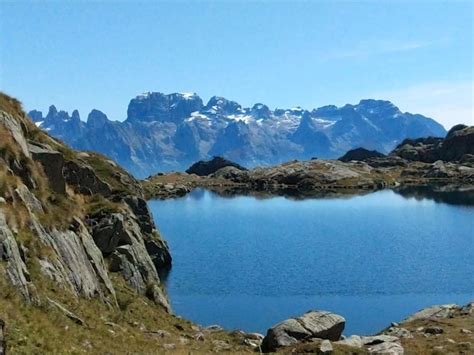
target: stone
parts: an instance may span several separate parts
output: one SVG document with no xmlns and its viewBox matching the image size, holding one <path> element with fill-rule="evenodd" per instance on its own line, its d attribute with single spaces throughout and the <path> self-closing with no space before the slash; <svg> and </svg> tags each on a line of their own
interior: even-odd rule
<svg viewBox="0 0 474 355">
<path fill-rule="evenodd" d="M 23 122 L 9 114 L 0 109 L 0 124 L 3 124 L 8 131 L 10 132 L 11 136 L 21 149 L 22 153 L 27 157 L 31 157 L 28 148 L 28 144 L 24 134 L 25 129 Z"/>
<path fill-rule="evenodd" d="M 467 329 L 462 328 L 460 331 L 461 333 L 466 334 L 472 334 L 472 331 Z"/>
<path fill-rule="evenodd" d="M 259 333 L 244 333 L 244 337 L 248 339 L 259 340 L 263 340 L 264 337 L 265 336 Z"/>
<path fill-rule="evenodd" d="M 124 216 L 118 213 L 113 213 L 100 218 L 95 219 L 92 228 L 92 234 L 94 241 L 103 254 L 107 255 L 115 251 L 117 246 L 130 244 L 133 242 L 127 233 L 124 226 Z"/>
<path fill-rule="evenodd" d="M 200 332 L 199 332 L 197 333 L 192 337 L 196 340 L 199 341 L 204 341 L 205 339 L 204 333 Z"/>
<path fill-rule="evenodd" d="M 409 330 L 405 328 L 392 326 L 385 331 L 384 330 L 384 334 L 389 335 L 395 336 L 399 338 L 413 338 L 413 336 Z"/>
<path fill-rule="evenodd" d="M 404 353 L 404 349 L 399 343 L 393 342 L 384 342 L 373 345 L 367 348 L 367 350 L 370 354 L 385 355 L 403 355 Z"/>
<path fill-rule="evenodd" d="M 374 336 L 365 336 L 361 337 L 361 342 L 362 340 L 363 345 L 373 345 L 388 342 L 386 343 L 394 342 L 398 342 L 399 338 L 395 336 L 387 335 L 378 335 Z"/>
<path fill-rule="evenodd" d="M 336 342 L 334 343 L 336 344 L 353 347 L 356 348 L 361 348 L 363 345 L 361 337 L 357 335 L 352 335 L 348 337 L 343 339 Z"/>
<path fill-rule="evenodd" d="M 332 354 L 333 350 L 333 347 L 330 341 L 328 340 L 323 340 L 320 344 L 318 353 L 321 354 Z"/>
<path fill-rule="evenodd" d="M 149 334 L 156 337 L 162 338 L 171 336 L 170 332 L 163 330 L 158 330 L 154 331 L 151 331 L 147 333 Z"/>
<path fill-rule="evenodd" d="M 33 159 L 41 164 L 45 173 L 48 178 L 50 188 L 57 193 L 65 194 L 66 182 L 63 173 L 64 163 L 64 159 L 63 154 L 59 152 L 54 150 L 50 147 L 44 144 L 34 143 L 36 144 L 30 143 L 28 145 L 28 149 Z"/>
<path fill-rule="evenodd" d="M 57 302 L 49 298 L 47 298 L 49 304 L 61 311 L 65 316 L 73 321 L 77 324 L 82 326 L 86 324 L 85 323 L 81 318 L 64 307 L 64 306 Z"/>
<path fill-rule="evenodd" d="M 172 350 L 176 349 L 176 344 L 172 343 L 168 343 L 170 344 L 163 344 L 162 347 L 166 350 Z"/>
<path fill-rule="evenodd" d="M 44 213 L 43 205 L 41 203 L 36 197 L 25 185 L 19 185 L 15 190 L 15 194 L 23 203 L 29 211 L 31 213 L 41 214 Z"/>
<path fill-rule="evenodd" d="M 455 311 L 459 310 L 459 306 L 455 304 L 447 304 L 443 305 L 436 305 L 422 310 L 410 316 L 403 321 L 405 322 L 409 322 L 417 320 L 441 319 L 449 318 Z"/>
<path fill-rule="evenodd" d="M 228 350 L 232 348 L 230 344 L 227 343 L 229 342 L 222 340 L 213 340 L 212 343 L 214 345 L 214 349 L 219 352 L 226 350 Z"/>
<path fill-rule="evenodd" d="M 326 339 L 334 341 L 338 341 L 340 338 L 345 325 L 345 319 L 337 314 L 324 311 L 310 311 L 299 317 L 288 319 L 268 329 L 267 334 L 263 340 L 262 345 L 262 351 L 271 352 L 282 346 L 288 346 L 296 343 L 301 340 L 315 338 Z"/>
<path fill-rule="evenodd" d="M 424 329 L 424 332 L 428 334 L 440 334 L 444 333 L 444 332 L 443 328 L 439 327 L 428 327 Z"/>
<path fill-rule="evenodd" d="M 244 339 L 243 344 L 249 346 L 253 348 L 259 348 L 261 345 L 262 341 L 261 340 L 247 339 L 248 338 Z"/>
<path fill-rule="evenodd" d="M 210 325 L 205 328 L 206 331 L 213 332 L 223 331 L 224 330 L 221 326 L 217 325 Z"/>
<path fill-rule="evenodd" d="M 105 182 L 100 179 L 92 168 L 84 162 L 80 161 L 67 161 L 64 166 L 64 176 L 67 183 L 72 186 L 76 192 L 81 194 L 90 195 L 98 193 L 106 197 L 111 195 L 112 191 L 111 187 Z"/>
</svg>

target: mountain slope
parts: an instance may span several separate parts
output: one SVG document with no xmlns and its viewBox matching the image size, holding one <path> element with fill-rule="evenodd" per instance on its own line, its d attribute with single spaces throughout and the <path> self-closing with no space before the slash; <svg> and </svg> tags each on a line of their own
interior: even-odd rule
<svg viewBox="0 0 474 355">
<path fill-rule="evenodd" d="M 209 158 L 216 155 L 225 157 L 245 166 L 276 164 L 293 159 L 307 159 L 311 157 L 334 158 L 353 148 L 360 147 L 387 153 L 407 138 L 416 138 L 428 136 L 443 136 L 447 133 L 439 123 L 427 117 L 402 112 L 390 102 L 378 100 L 362 100 L 358 105 L 346 105 L 342 107 L 326 106 L 310 111 L 299 108 L 270 110 L 266 105 L 260 103 L 246 109 L 236 102 L 217 96 L 212 97 L 205 106 L 199 95 L 184 93 L 165 94 L 159 93 L 145 93 L 130 100 L 126 120 L 122 122 L 108 120 L 104 113 L 94 110 L 90 113 L 87 122 L 80 121 L 77 110 L 71 116 L 51 106 L 45 118 L 40 111 L 31 111 L 30 116 L 39 127 L 79 149 L 98 151 L 113 159 L 137 176 L 142 177 L 159 171 L 182 170 L 196 160 Z"/>
</svg>

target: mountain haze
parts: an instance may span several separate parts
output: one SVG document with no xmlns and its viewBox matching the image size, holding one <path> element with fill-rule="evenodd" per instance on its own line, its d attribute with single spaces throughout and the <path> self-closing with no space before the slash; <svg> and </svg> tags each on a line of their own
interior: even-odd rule
<svg viewBox="0 0 474 355">
<path fill-rule="evenodd" d="M 51 106 L 45 117 L 41 111 L 32 110 L 29 115 L 38 126 L 77 149 L 98 151 L 117 161 L 135 175 L 141 177 L 160 171 L 183 170 L 193 162 L 219 155 L 246 166 L 277 164 L 292 159 L 335 158 L 354 148 L 361 147 L 387 153 L 407 138 L 416 138 L 430 136 L 445 136 L 446 132 L 442 126 L 432 119 L 421 115 L 401 112 L 392 102 L 379 100 L 363 100 L 355 105 L 348 104 L 342 107 L 331 105 L 309 111 L 298 107 L 287 109 L 271 109 L 260 102 L 247 108 L 234 101 L 214 95 L 206 104 L 196 93 L 179 93 L 167 94 L 151 92 L 139 95 L 130 101 L 126 119 L 122 122 L 109 120 L 105 114 L 97 110 L 91 110 L 86 121 L 82 121 L 77 110 L 70 115 Z"/>
</svg>

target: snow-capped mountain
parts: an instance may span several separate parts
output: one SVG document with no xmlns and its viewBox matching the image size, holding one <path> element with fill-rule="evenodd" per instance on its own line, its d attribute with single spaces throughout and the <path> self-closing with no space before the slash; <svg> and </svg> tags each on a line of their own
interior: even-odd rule
<svg viewBox="0 0 474 355">
<path fill-rule="evenodd" d="M 89 115 L 86 122 L 82 122 L 76 109 L 71 115 L 52 106 L 45 117 L 38 111 L 31 111 L 29 115 L 37 125 L 77 149 L 98 151 L 115 160 L 135 175 L 141 177 L 161 171 L 182 170 L 197 160 L 219 155 L 246 166 L 275 164 L 292 159 L 308 159 L 313 157 L 332 158 L 338 157 L 350 149 L 361 147 L 387 153 L 406 138 L 414 138 L 430 136 L 443 136 L 447 133 L 442 126 L 432 119 L 421 115 L 402 112 L 389 101 L 373 100 L 363 100 L 355 105 L 346 105 L 342 107 L 326 106 L 310 111 L 297 107 L 289 109 L 272 109 L 259 102 L 249 109 L 235 102 L 216 96 L 212 97 L 205 106 L 199 95 L 192 93 L 181 93 L 165 94 L 154 92 L 139 95 L 130 101 L 127 112 L 127 118 L 122 122 L 109 120 L 104 113 L 94 109 Z"/>
</svg>

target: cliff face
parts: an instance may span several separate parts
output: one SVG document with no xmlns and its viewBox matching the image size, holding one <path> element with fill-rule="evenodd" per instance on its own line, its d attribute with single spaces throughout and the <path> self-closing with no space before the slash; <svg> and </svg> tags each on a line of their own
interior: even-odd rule
<svg viewBox="0 0 474 355">
<path fill-rule="evenodd" d="M 28 303 L 39 305 L 45 302 L 46 293 L 42 292 L 45 284 L 51 284 L 75 298 L 98 299 L 112 307 L 118 307 L 117 298 L 113 278 L 119 276 L 138 294 L 146 296 L 169 311 L 169 304 L 161 285 L 159 274 L 171 266 L 171 258 L 166 243 L 161 239 L 143 197 L 142 189 L 136 180 L 113 162 L 95 153 L 76 152 L 37 128 L 23 112 L 17 101 L 2 94 L 0 98 L 0 278 L 7 281 Z"/>
</svg>

